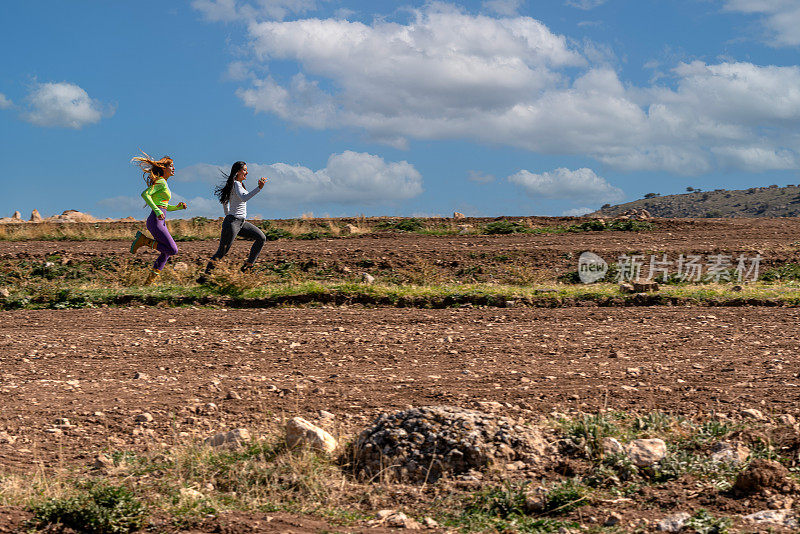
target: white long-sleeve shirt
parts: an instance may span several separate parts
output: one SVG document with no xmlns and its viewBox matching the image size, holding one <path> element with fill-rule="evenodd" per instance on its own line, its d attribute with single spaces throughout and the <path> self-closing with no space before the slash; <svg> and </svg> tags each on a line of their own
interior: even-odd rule
<svg viewBox="0 0 800 534">
<path fill-rule="evenodd" d="M 262 189 L 258 187 L 248 193 L 240 181 L 234 181 L 230 194 L 229 203 L 224 203 L 223 207 L 225 215 L 232 215 L 238 218 L 246 219 L 247 215 L 246 202 L 257 194 Z"/>
</svg>

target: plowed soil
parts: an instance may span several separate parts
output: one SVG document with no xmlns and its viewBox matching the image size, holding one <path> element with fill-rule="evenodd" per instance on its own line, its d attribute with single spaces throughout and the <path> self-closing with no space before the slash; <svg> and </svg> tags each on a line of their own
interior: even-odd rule
<svg viewBox="0 0 800 534">
<path fill-rule="evenodd" d="M 514 414 L 577 410 L 592 411 L 604 408 L 645 412 L 655 410 L 698 416 L 756 408 L 767 414 L 796 413 L 800 392 L 796 355 L 800 346 L 800 309 L 722 308 L 661 308 L 617 309 L 459 309 L 455 310 L 341 309 L 222 310 L 218 309 L 123 309 L 5 312 L 0 330 L 0 359 L 2 366 L 0 429 L 17 438 L 16 444 L 0 444 L 0 463 L 5 471 L 29 472 L 34 466 L 87 465 L 99 451 L 147 449 L 171 442 L 180 431 L 202 438 L 225 428 L 251 427 L 297 414 L 315 420 L 320 409 L 335 413 L 341 432 L 355 432 L 379 413 L 413 405 L 448 404 Z M 154 415 L 153 423 L 137 424 L 133 418 L 144 411 Z M 59 418 L 68 418 L 72 427 L 56 427 Z"/>
<path fill-rule="evenodd" d="M 335 414 L 339 434 L 356 433 L 379 413 L 419 405 L 447 404 L 528 417 L 550 413 L 610 409 L 644 412 L 658 410 L 693 417 L 735 413 L 744 408 L 756 408 L 767 415 L 800 414 L 800 382 L 797 355 L 800 350 L 800 310 L 793 308 L 635 308 L 483 309 L 303 308 L 252 310 L 141 308 L 7 311 L 0 314 L 0 429 L 13 439 L 0 439 L 0 469 L 5 473 L 26 473 L 63 467 L 86 467 L 100 451 L 147 450 L 170 445 L 179 435 L 203 438 L 229 428 L 258 426 L 297 415 L 317 421 L 321 409 Z M 766 264 L 798 261 L 799 221 L 792 219 L 712 221 L 662 221 L 653 232 L 589 232 L 580 234 L 434 237 L 398 234 L 315 241 L 267 242 L 262 260 L 332 257 L 346 264 L 365 258 L 399 261 L 417 257 L 480 263 L 480 254 L 518 253 L 543 268 L 576 269 L 575 260 L 564 255 L 589 250 L 608 256 L 641 251 L 762 254 Z M 127 254 L 125 242 L 0 242 L 0 257 L 39 257 L 61 250 L 73 256 Z M 328 527 L 316 520 L 276 516 L 272 519 L 231 516 L 228 524 L 208 524 L 208 531 L 320 531 Z M 204 260 L 216 246 L 212 241 L 178 243 L 184 259 Z M 24 510 L 0 510 L 0 531 L 14 531 L 26 517 Z M 231 254 L 242 260 L 248 246 L 238 242 Z M 153 415 L 153 422 L 138 424 L 134 418 L 145 411 Z"/>
<path fill-rule="evenodd" d="M 577 269 L 577 255 L 586 250 L 593 251 L 611 262 L 623 254 L 665 254 L 674 261 L 680 253 L 703 255 L 721 253 L 736 256 L 742 254 L 751 257 L 758 253 L 763 257 L 762 266 L 767 267 L 800 261 L 800 218 L 780 218 L 776 219 L 683 219 L 653 220 L 653 230 L 635 232 L 603 231 L 550 234 L 476 235 L 454 236 L 429 236 L 412 233 L 382 232 L 344 238 L 311 240 L 283 240 L 267 242 L 260 256 L 261 264 L 288 261 L 303 263 L 312 260 L 320 264 L 335 264 L 363 269 L 364 261 L 378 269 L 387 269 L 409 267 L 423 263 L 433 263 L 443 270 L 466 270 L 494 263 L 524 264 L 532 269 L 559 272 Z M 129 257 L 129 241 L 26 241 L 22 242 L 0 241 L 0 259 L 37 258 L 56 253 L 66 257 L 108 256 L 119 255 Z M 186 261 L 204 263 L 217 249 L 217 240 L 178 242 L 179 253 L 171 261 Z M 249 247 L 249 242 L 240 241 L 235 243 L 226 259 L 236 262 L 245 260 Z M 575 224 L 576 220 L 532 218 L 534 225 L 540 227 Z M 141 251 L 137 257 L 153 257 Z M 131 238 L 135 232 L 134 224 L 131 228 Z"/>
</svg>

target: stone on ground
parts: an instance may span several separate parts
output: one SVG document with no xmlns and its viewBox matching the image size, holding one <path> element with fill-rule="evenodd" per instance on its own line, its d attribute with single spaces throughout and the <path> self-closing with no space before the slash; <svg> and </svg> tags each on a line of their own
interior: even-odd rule
<svg viewBox="0 0 800 534">
<path fill-rule="evenodd" d="M 674 533 L 679 532 L 683 529 L 686 523 L 692 516 L 686 512 L 681 512 L 665 517 L 656 524 L 656 529 L 657 531 Z"/>
<path fill-rule="evenodd" d="M 521 425 L 506 417 L 450 406 L 427 406 L 381 415 L 372 426 L 362 431 L 353 446 L 353 458 L 355 469 L 366 476 L 416 483 L 433 482 L 444 476 L 464 475 L 472 470 L 481 471 L 490 466 L 502 467 L 511 462 L 521 462 L 530 467 L 540 466 L 553 452 L 553 448 L 545 440 L 540 429 Z"/>
<path fill-rule="evenodd" d="M 299 417 L 293 417 L 286 426 L 286 440 L 289 447 L 306 446 L 328 453 L 334 452 L 338 445 L 336 439 L 328 432 Z"/>
<path fill-rule="evenodd" d="M 624 454 L 625 452 L 624 448 L 620 442 L 616 439 L 612 437 L 603 437 L 601 444 L 602 450 L 604 455 L 613 455 Z"/>
<path fill-rule="evenodd" d="M 654 439 L 640 439 L 632 440 L 628 445 L 628 455 L 632 462 L 638 467 L 648 467 L 662 460 L 666 455 L 666 445 L 664 441 L 655 437 Z"/>
<path fill-rule="evenodd" d="M 765 510 L 750 514 L 742 517 L 745 521 L 756 524 L 770 525 L 774 525 L 792 529 L 797 529 L 800 525 L 795 511 L 790 509 L 780 509 L 778 510 Z"/>
<path fill-rule="evenodd" d="M 727 463 L 737 465 L 741 465 L 746 461 L 750 454 L 750 449 L 738 442 L 717 442 L 712 448 L 711 460 L 720 463 Z"/>
</svg>

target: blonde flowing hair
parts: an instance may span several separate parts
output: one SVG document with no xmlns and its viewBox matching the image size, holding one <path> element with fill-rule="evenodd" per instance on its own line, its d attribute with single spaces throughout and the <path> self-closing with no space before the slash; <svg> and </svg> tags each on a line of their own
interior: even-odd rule
<svg viewBox="0 0 800 534">
<path fill-rule="evenodd" d="M 164 171 L 169 165 L 174 163 L 171 157 L 165 156 L 158 160 L 155 160 L 142 150 L 142 156 L 132 157 L 131 162 L 143 171 L 143 178 L 147 186 L 148 187 L 152 186 L 158 179 L 164 176 Z"/>
</svg>

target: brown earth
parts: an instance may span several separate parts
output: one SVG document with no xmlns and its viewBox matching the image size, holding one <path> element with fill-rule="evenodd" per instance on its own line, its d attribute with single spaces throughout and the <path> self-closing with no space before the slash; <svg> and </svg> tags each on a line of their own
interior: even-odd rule
<svg viewBox="0 0 800 534">
<path fill-rule="evenodd" d="M 316 421 L 322 409 L 336 414 L 336 433 L 352 436 L 381 412 L 423 405 L 448 404 L 534 419 L 553 413 L 595 412 L 602 409 L 645 412 L 658 410 L 694 418 L 736 416 L 741 408 L 756 408 L 768 416 L 788 413 L 800 418 L 800 383 L 798 363 L 800 309 L 793 308 L 715 308 L 681 307 L 636 308 L 480 309 L 306 308 L 242 310 L 141 308 L 7 311 L 0 314 L 0 429 L 17 441 L 0 440 L 0 472 L 24 474 L 65 468 L 84 469 L 99 452 L 156 450 L 177 442 L 181 433 L 199 439 L 233 427 L 255 428 L 297 415 Z M 589 249 L 609 259 L 630 253 L 762 254 L 766 266 L 800 261 L 800 221 L 793 219 L 722 220 L 658 220 L 654 231 L 492 236 L 422 236 L 415 234 L 379 233 L 356 237 L 310 241 L 286 240 L 266 243 L 261 262 L 322 260 L 358 268 L 367 259 L 390 270 L 417 262 L 448 268 L 506 262 L 498 256 L 509 256 L 536 269 L 575 270 L 579 253 Z M 663 511 L 643 513 L 635 499 L 582 511 L 600 516 L 615 508 L 626 519 L 662 517 L 666 510 L 691 510 L 702 506 L 719 513 L 744 513 L 765 508 L 764 502 L 692 493 L 692 481 L 670 483 L 671 496 L 646 488 L 640 500 Z M 41 258 L 54 253 L 77 258 L 128 254 L 126 241 L 0 241 L 0 259 Z M 317 518 L 232 514 L 198 527 L 199 531 L 242 532 L 311 532 L 334 528 Z M 180 242 L 177 260 L 203 262 L 217 246 L 214 241 Z M 16 532 L 29 514 L 22 509 L 0 509 L 0 532 Z M 247 243 L 236 243 L 230 255 L 236 262 L 246 257 Z M 144 411 L 154 415 L 153 423 L 137 424 L 133 418 Z M 69 418 L 71 427 L 55 427 L 59 418 Z M 789 446 L 800 447 L 794 433 Z"/>
<path fill-rule="evenodd" d="M 382 232 L 343 238 L 311 240 L 283 240 L 267 242 L 258 261 L 263 264 L 291 261 L 301 264 L 311 261 L 318 265 L 338 265 L 356 269 L 383 272 L 429 264 L 449 276 L 454 272 L 469 273 L 484 271 L 485 275 L 476 278 L 490 278 L 497 265 L 510 264 L 523 265 L 535 271 L 561 273 L 577 269 L 577 255 L 588 249 L 611 261 L 624 254 L 644 254 L 647 263 L 651 254 L 665 254 L 674 262 L 680 253 L 706 255 L 718 253 L 751 257 L 758 253 L 763 257 L 762 266 L 766 268 L 791 262 L 800 262 L 800 218 L 775 218 L 771 219 L 653 219 L 654 230 L 634 232 L 602 231 L 550 234 L 427 236 L 414 233 Z M 0 259 L 38 258 L 53 254 L 76 258 L 117 255 L 130 258 L 128 241 L 0 241 Z M 216 240 L 178 242 L 179 253 L 171 261 L 189 261 L 204 265 L 217 246 Z M 536 227 L 581 223 L 581 219 L 530 218 Z M 240 241 L 233 246 L 228 258 L 235 262 L 243 262 L 249 249 L 249 243 Z M 150 259 L 154 254 L 140 251 L 136 258 Z M 438 272 L 432 271 L 428 275 L 436 277 Z"/>
<path fill-rule="evenodd" d="M 657 410 L 693 417 L 734 415 L 742 408 L 756 408 L 768 415 L 790 413 L 799 416 L 800 385 L 796 356 L 800 343 L 800 310 L 792 308 L 657 308 L 619 309 L 575 308 L 543 309 L 452 309 L 446 310 L 313 308 L 254 310 L 140 308 L 62 311 L 4 311 L 0 334 L 0 359 L 2 370 L 0 429 L 17 438 L 16 444 L 0 444 L 1 470 L 21 473 L 66 466 L 85 467 L 100 451 L 157 449 L 174 442 L 179 431 L 201 439 L 225 428 L 251 427 L 297 415 L 316 420 L 320 409 L 336 414 L 339 433 L 354 433 L 379 413 L 418 405 L 449 404 L 535 418 L 549 413 L 608 409 L 645 412 Z M 133 418 L 144 411 L 154 415 L 153 423 L 137 424 Z M 59 418 L 68 418 L 73 426 L 53 432 Z M 193 412 L 211 402 L 219 410 Z M 239 393 L 241 399 L 228 399 L 230 390 Z"/>
</svg>

